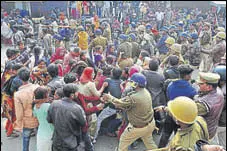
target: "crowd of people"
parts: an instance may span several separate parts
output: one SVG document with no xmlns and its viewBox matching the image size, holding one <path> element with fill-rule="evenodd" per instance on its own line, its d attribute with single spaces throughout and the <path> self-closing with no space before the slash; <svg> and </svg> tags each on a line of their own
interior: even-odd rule
<svg viewBox="0 0 227 151">
<path fill-rule="evenodd" d="M 72 4 L 70 18 L 66 17 L 64 12 L 53 10 L 46 16 L 39 18 L 21 14 L 20 10 L 8 12 L 1 8 L 1 49 L 6 48 L 6 61 L 1 67 L 1 96 L 2 118 L 8 119 L 4 122 L 7 137 L 17 137 L 21 134 L 23 138 L 23 151 L 28 151 L 30 137 L 37 135 L 37 151 L 95 151 L 94 145 L 102 133 L 110 137 L 116 137 L 120 140 L 116 150 L 121 151 L 137 148 L 138 141 L 142 140 L 147 150 L 196 151 L 218 151 L 225 150 L 226 144 L 226 41 L 225 14 L 197 9 L 174 9 L 155 6 L 152 2 L 142 2 L 138 1 L 126 2 L 100 1 L 94 2 L 78 1 Z M 192 79 L 192 72 L 199 72 L 197 77 Z M 160 140 L 154 142 L 154 135 L 160 136 Z M 91 19 L 83 19 L 87 15 L 91 15 Z"/>
</svg>

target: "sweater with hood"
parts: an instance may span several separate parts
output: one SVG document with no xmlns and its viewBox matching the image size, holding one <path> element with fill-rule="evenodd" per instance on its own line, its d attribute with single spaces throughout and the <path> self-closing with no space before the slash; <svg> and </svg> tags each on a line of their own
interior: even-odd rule
<svg viewBox="0 0 227 151">
<path fill-rule="evenodd" d="M 170 101 L 171 100 L 172 100 L 179 96 L 185 96 L 191 98 L 192 100 L 194 96 L 198 93 L 195 88 L 193 88 L 191 84 L 188 81 L 180 79 L 181 80 L 177 80 L 172 82 L 168 85 L 167 91 L 167 95 Z"/>
</svg>

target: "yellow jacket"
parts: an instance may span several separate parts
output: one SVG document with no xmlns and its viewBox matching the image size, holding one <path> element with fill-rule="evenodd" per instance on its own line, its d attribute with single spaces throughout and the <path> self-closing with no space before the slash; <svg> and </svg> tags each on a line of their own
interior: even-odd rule
<svg viewBox="0 0 227 151">
<path fill-rule="evenodd" d="M 208 130 L 207 125 L 205 121 L 202 117 L 198 116 L 195 123 L 193 124 L 189 127 L 183 130 L 179 129 L 178 130 L 176 134 L 170 142 L 168 147 L 166 148 L 155 149 L 151 151 L 193 151 L 195 150 L 194 146 L 198 140 L 208 140 L 209 138 Z"/>
<path fill-rule="evenodd" d="M 84 31 L 82 31 L 78 33 L 79 40 L 78 41 L 78 45 L 81 49 L 82 50 L 87 50 L 88 48 L 88 37 L 89 37 L 87 33 Z"/>
</svg>

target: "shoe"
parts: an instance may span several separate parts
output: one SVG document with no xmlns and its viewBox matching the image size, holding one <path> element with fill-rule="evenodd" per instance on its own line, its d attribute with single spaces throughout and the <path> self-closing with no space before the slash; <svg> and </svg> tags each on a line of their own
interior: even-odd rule
<svg viewBox="0 0 227 151">
<path fill-rule="evenodd" d="M 131 144 L 128 148 L 129 150 L 133 150 L 138 149 L 138 142 L 136 140 L 135 142 Z"/>
<path fill-rule="evenodd" d="M 19 134 L 18 134 L 14 132 L 13 133 L 7 136 L 8 137 L 19 137 Z"/>
<path fill-rule="evenodd" d="M 92 142 L 94 145 L 96 142 L 95 138 Z"/>
</svg>

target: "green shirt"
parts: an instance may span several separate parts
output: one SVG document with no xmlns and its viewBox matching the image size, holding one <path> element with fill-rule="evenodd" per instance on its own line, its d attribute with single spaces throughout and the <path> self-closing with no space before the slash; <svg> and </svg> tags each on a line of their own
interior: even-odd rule
<svg viewBox="0 0 227 151">
<path fill-rule="evenodd" d="M 54 126 L 52 124 L 48 123 L 46 117 L 47 119 L 47 114 L 50 104 L 51 103 L 45 103 L 41 104 L 40 108 L 36 108 L 36 105 L 33 110 L 33 114 L 36 118 L 37 117 L 39 124 L 37 135 L 37 140 L 40 139 L 45 140 L 43 139 L 47 140 L 51 140 L 54 129 Z"/>
</svg>

